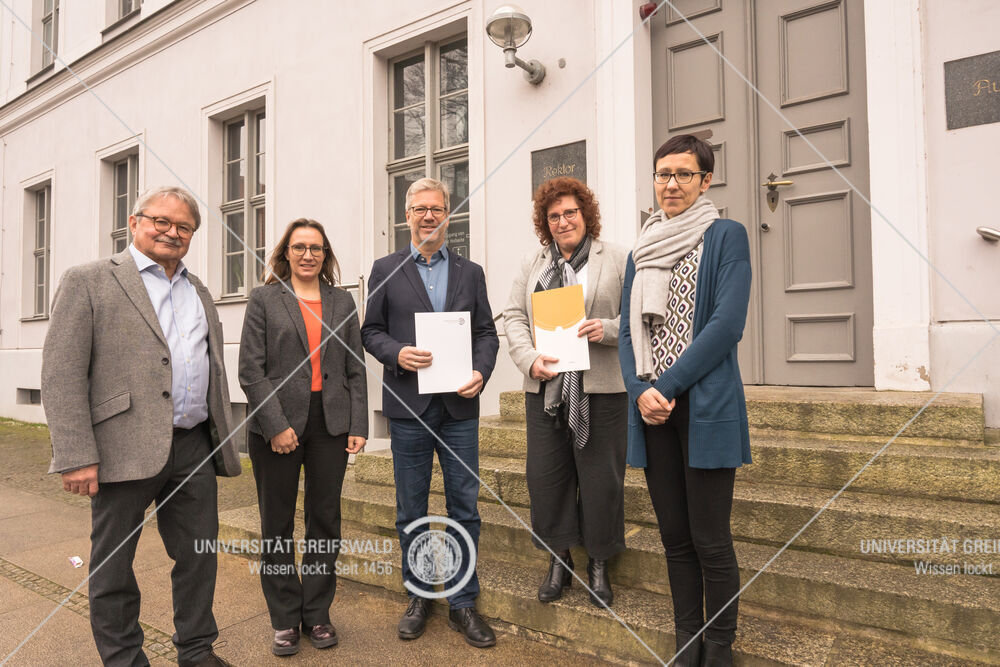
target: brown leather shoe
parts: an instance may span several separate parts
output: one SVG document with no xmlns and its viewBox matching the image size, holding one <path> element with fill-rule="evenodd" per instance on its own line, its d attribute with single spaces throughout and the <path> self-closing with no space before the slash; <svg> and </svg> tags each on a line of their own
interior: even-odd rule
<svg viewBox="0 0 1000 667">
<path fill-rule="evenodd" d="M 289 656 L 299 653 L 300 634 L 298 628 L 295 628 L 275 631 L 272 646 L 272 651 L 275 656 Z"/>
<path fill-rule="evenodd" d="M 335 628 L 330 623 L 311 626 L 303 625 L 303 631 L 307 636 L 313 647 L 318 649 L 322 649 L 334 646 L 338 644 L 338 639 Z"/>
</svg>

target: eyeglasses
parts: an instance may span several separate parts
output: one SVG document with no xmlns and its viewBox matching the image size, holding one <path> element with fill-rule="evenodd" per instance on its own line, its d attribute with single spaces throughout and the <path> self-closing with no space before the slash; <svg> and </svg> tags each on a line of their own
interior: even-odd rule
<svg viewBox="0 0 1000 667">
<path fill-rule="evenodd" d="M 313 245 L 296 244 L 289 246 L 289 249 L 294 256 L 299 257 L 303 257 L 307 249 L 313 257 L 322 257 L 325 253 L 326 250 L 324 246 L 318 245 Z"/>
<path fill-rule="evenodd" d="M 429 210 L 434 218 L 439 220 L 443 218 L 447 212 L 447 209 L 440 207 L 429 207 L 420 206 L 416 207 L 411 207 L 410 210 L 413 214 L 419 218 L 423 218 Z"/>
<path fill-rule="evenodd" d="M 667 171 L 654 172 L 654 182 L 661 184 L 668 184 L 673 177 L 677 184 L 686 184 L 690 183 L 695 175 L 704 175 L 708 173 L 707 171 L 679 171 L 675 173 Z"/>
<path fill-rule="evenodd" d="M 565 218 L 568 223 L 575 220 L 579 212 L 580 208 L 570 208 L 565 210 L 560 214 L 553 213 L 546 216 L 550 225 L 554 225 L 558 224 L 561 218 Z"/>
<path fill-rule="evenodd" d="M 191 238 L 195 230 L 194 227 L 186 223 L 181 223 L 175 222 L 165 217 L 154 217 L 141 213 L 137 213 L 136 217 L 150 219 L 155 230 L 160 233 L 167 233 L 171 227 L 174 227 L 178 236 L 185 239 Z"/>
</svg>

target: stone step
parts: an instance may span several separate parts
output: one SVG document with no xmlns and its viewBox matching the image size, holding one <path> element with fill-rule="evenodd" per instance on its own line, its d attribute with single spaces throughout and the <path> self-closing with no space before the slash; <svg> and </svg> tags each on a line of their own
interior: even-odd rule
<svg viewBox="0 0 1000 667">
<path fill-rule="evenodd" d="M 1000 649 L 996 628 L 1000 626 L 1000 578 L 967 575 L 937 576 L 916 573 L 913 567 L 858 560 L 786 549 L 744 592 L 743 601 L 800 614 L 812 614 L 839 621 L 876 627 L 918 637 L 928 637 Z M 479 509 L 483 524 L 479 547 L 483 557 L 519 565 L 533 573 L 536 586 L 544 575 L 548 560 L 547 553 L 534 547 L 527 527 L 530 523 L 529 511 L 522 507 L 512 507 L 517 516 L 496 503 L 481 503 Z M 626 528 L 626 550 L 611 560 L 613 584 L 655 593 L 669 594 L 665 558 L 657 529 L 630 523 Z M 348 478 L 342 496 L 343 518 L 394 535 L 395 517 L 395 495 L 392 487 L 365 484 Z M 776 547 L 739 542 L 735 544 L 744 584 L 776 554 Z M 575 570 L 585 579 L 586 553 L 574 549 Z M 429 513 L 445 513 L 442 496 L 432 494 Z"/>
<path fill-rule="evenodd" d="M 946 445 L 934 447 L 894 442 L 850 485 L 852 490 L 900 496 L 934 498 L 993 503 L 1000 503 L 1000 449 L 981 446 Z M 803 433 L 757 430 L 752 434 L 751 445 L 754 463 L 738 470 L 736 480 L 817 487 L 838 490 L 854 476 L 884 444 L 884 440 L 875 442 L 842 438 L 835 439 Z M 523 459 L 526 451 L 525 424 L 496 417 L 481 418 L 480 433 L 480 452 L 481 456 Z"/>
<path fill-rule="evenodd" d="M 935 394 L 931 392 L 910 392 L 876 391 L 872 389 L 762 386 L 746 385 L 745 390 L 750 427 L 832 434 L 851 434 L 888 437 L 894 436 Z M 903 432 L 906 437 L 952 439 L 983 443 L 985 426 L 982 395 L 978 394 L 942 393 Z M 507 420 L 524 420 L 524 392 L 503 392 L 500 397 L 500 416 Z"/>
<path fill-rule="evenodd" d="M 560 600 L 545 605 L 536 600 L 538 573 L 513 563 L 490 559 L 484 544 L 478 566 L 481 591 L 476 608 L 499 629 L 511 626 L 534 638 L 614 662 L 644 663 L 667 662 L 673 657 L 672 608 L 668 595 L 622 586 L 616 586 L 614 611 L 650 649 L 646 648 L 607 611 L 593 607 L 579 583 L 569 588 Z M 1000 665 L 1000 652 L 930 639 L 916 641 L 899 634 L 821 620 L 742 603 L 737 641 L 733 648 L 740 665 L 798 665 L 802 666 L 898 664 L 943 665 Z M 346 513 L 343 537 L 357 545 L 382 545 L 389 536 L 391 553 L 373 553 L 364 549 L 343 550 L 338 561 L 339 576 L 400 593 L 404 591 L 400 577 L 400 556 L 394 530 L 374 528 Z M 220 540 L 259 539 L 259 520 L 253 507 L 220 514 Z M 353 492 L 345 496 L 346 506 L 375 508 L 361 515 L 385 514 L 383 505 L 368 502 L 368 490 L 355 484 L 349 476 L 344 488 Z M 431 498 L 431 512 L 443 512 L 442 498 Z M 446 613 L 441 603 L 436 604 L 438 614 Z M 371 494 L 383 493 L 375 487 Z"/>
<path fill-rule="evenodd" d="M 947 500 L 895 497 L 847 490 L 795 540 L 793 547 L 854 558 L 911 564 L 922 561 L 944 564 L 962 564 L 972 557 L 963 552 L 964 540 L 983 540 L 995 545 L 1000 537 L 1000 512 L 996 506 Z M 732 516 L 732 530 L 736 539 L 765 544 L 782 545 L 800 530 L 832 497 L 833 490 L 746 482 L 736 483 Z M 522 459 L 480 457 L 480 500 L 497 503 L 494 493 L 507 504 L 524 508 L 530 504 Z M 636 469 L 626 469 L 625 512 L 627 521 L 653 527 L 656 523 L 643 472 Z M 391 451 L 364 453 L 357 457 L 354 472 L 358 483 L 393 486 Z M 940 553 L 884 553 L 886 546 L 911 538 L 956 540 L 958 549 Z M 443 493 L 443 483 L 439 468 L 435 461 L 431 486 L 432 493 Z M 998 561 L 994 574 L 1000 574 Z"/>
</svg>

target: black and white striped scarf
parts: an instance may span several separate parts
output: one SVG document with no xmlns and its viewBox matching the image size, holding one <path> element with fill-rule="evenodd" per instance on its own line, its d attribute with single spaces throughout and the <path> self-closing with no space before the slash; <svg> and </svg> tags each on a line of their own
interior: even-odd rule
<svg viewBox="0 0 1000 667">
<path fill-rule="evenodd" d="M 562 372 L 553 379 L 545 382 L 544 411 L 553 418 L 559 416 L 561 407 L 566 406 L 565 415 L 575 446 L 582 449 L 589 438 L 589 397 L 582 391 L 582 371 Z M 552 260 L 541 273 L 535 288 L 536 292 L 578 284 L 577 273 L 588 262 L 592 239 L 588 233 L 574 251 L 568 261 L 564 259 L 555 242 L 550 245 Z"/>
</svg>

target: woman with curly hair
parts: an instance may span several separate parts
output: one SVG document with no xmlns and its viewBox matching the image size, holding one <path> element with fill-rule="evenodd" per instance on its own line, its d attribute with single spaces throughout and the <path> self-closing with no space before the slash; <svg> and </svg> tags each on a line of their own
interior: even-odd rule
<svg viewBox="0 0 1000 667">
<path fill-rule="evenodd" d="M 574 178 L 555 178 L 542 184 L 533 197 L 534 228 L 542 247 L 525 257 L 503 316 L 510 357 L 524 375 L 527 440 L 526 474 L 531 506 L 531 519 L 537 546 L 552 551 L 549 570 L 538 592 L 539 601 L 548 602 L 560 598 L 563 588 L 571 584 L 573 564 L 569 548 L 582 544 L 589 556 L 588 573 L 592 603 L 599 607 L 612 604 L 613 595 L 608 576 L 608 558 L 624 549 L 624 484 L 626 441 L 626 397 L 617 355 L 620 297 L 624 277 L 625 251 L 599 240 L 600 214 L 597 201 L 584 183 Z M 555 373 L 546 366 L 559 360 L 535 351 L 532 341 L 531 293 L 578 284 L 583 286 L 586 318 L 577 333 L 589 341 L 590 369 L 583 371 Z"/>
</svg>

